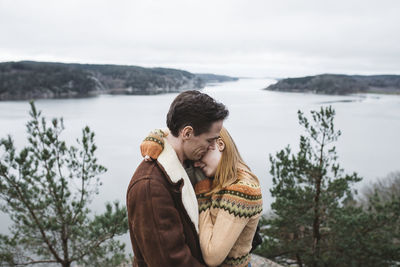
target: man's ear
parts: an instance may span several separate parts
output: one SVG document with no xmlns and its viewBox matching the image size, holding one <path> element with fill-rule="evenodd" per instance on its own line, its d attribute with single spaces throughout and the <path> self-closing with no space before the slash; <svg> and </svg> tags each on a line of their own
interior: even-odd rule
<svg viewBox="0 0 400 267">
<path fill-rule="evenodd" d="M 225 148 L 225 144 L 221 138 L 218 138 L 216 141 L 217 146 L 220 152 L 222 152 Z"/>
<path fill-rule="evenodd" d="M 181 131 L 181 133 L 183 140 L 187 140 L 191 138 L 194 134 L 194 130 L 192 126 L 185 126 Z"/>
</svg>

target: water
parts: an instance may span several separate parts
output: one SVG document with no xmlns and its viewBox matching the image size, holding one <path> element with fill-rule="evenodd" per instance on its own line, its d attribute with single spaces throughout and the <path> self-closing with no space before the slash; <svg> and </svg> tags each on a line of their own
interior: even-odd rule
<svg viewBox="0 0 400 267">
<path fill-rule="evenodd" d="M 364 179 L 362 184 L 368 183 L 393 171 L 400 170 L 400 96 L 374 95 L 331 96 L 295 93 L 270 92 L 261 89 L 275 81 L 265 79 L 243 79 L 237 82 L 231 82 L 206 87 L 204 91 L 225 104 L 231 112 L 225 124 L 236 142 L 244 159 L 260 179 L 264 197 L 264 211 L 268 210 L 272 200 L 269 193 L 272 182 L 269 173 L 270 164 L 268 157 L 289 144 L 296 151 L 302 130 L 297 121 L 297 110 L 307 111 L 318 108 L 322 105 L 332 105 L 337 113 L 335 126 L 343 132 L 337 144 L 340 162 L 347 172 L 357 171 Z M 176 94 L 151 96 L 102 96 L 94 98 L 57 100 L 37 100 L 36 105 L 48 118 L 63 117 L 66 129 L 63 135 L 68 142 L 73 143 L 79 137 L 84 126 L 88 125 L 95 131 L 99 162 L 108 167 L 108 172 L 102 176 L 103 185 L 100 189 L 100 194 L 94 199 L 93 208 L 95 212 L 103 212 L 104 202 L 118 200 L 125 204 L 126 188 L 135 169 L 141 160 L 139 146 L 142 140 L 151 129 L 165 127 L 165 117 L 169 107 Z M 29 104 L 25 101 L 0 102 L 0 138 L 11 134 L 19 148 L 25 144 L 26 134 L 25 125 L 28 119 Z M 1 221 L 0 232 L 7 232 L 8 219 L 0 214 Z M 128 241 L 129 237 L 123 239 Z"/>
</svg>

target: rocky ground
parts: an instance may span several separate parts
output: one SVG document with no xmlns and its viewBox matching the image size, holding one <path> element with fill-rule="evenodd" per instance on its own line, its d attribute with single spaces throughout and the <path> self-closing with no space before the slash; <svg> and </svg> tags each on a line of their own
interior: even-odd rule
<svg viewBox="0 0 400 267">
<path fill-rule="evenodd" d="M 251 266 L 254 267 L 282 267 L 282 265 L 280 265 L 266 258 L 259 256 L 255 254 L 251 254 Z"/>
</svg>

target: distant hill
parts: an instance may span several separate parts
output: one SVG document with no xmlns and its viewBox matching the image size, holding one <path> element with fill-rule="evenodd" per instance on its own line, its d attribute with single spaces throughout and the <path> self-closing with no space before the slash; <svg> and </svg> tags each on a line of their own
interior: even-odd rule
<svg viewBox="0 0 400 267">
<path fill-rule="evenodd" d="M 265 90 L 293 92 L 307 92 L 321 94 L 333 94 L 338 95 L 358 93 L 373 93 L 396 94 L 400 94 L 400 75 L 374 75 L 370 76 L 354 75 L 326 74 L 311 76 L 296 78 L 289 78 L 280 80 L 275 84 L 268 86 Z"/>
<path fill-rule="evenodd" d="M 0 63 L 0 100 L 15 100 L 47 98 L 84 97 L 102 94 L 139 94 L 143 95 L 185 91 L 186 90 L 203 88 L 208 81 L 210 80 L 186 71 L 173 69 L 161 68 L 146 68 L 135 66 L 111 65 L 73 64 L 40 62 L 26 61 L 19 62 L 10 62 Z M 226 76 L 221 76 L 220 81 L 226 79 Z M 216 79 L 220 76 L 215 75 Z"/>
<path fill-rule="evenodd" d="M 239 78 L 222 75 L 208 74 L 194 74 L 198 77 L 207 83 L 215 83 L 233 81 L 237 81 L 238 79 Z"/>
</svg>

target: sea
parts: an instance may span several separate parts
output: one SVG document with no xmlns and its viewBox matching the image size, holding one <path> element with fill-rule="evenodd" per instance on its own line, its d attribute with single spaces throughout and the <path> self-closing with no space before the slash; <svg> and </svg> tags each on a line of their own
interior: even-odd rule
<svg viewBox="0 0 400 267">
<path fill-rule="evenodd" d="M 258 177 L 262 187 L 264 209 L 267 213 L 273 200 L 269 191 L 272 186 L 272 178 L 269 172 L 271 164 L 268 158 L 289 145 L 295 153 L 299 148 L 300 135 L 306 133 L 299 124 L 297 114 L 299 110 L 310 116 L 310 110 L 318 110 L 322 107 L 331 106 L 336 110 L 335 127 L 343 133 L 335 144 L 338 154 L 338 161 L 346 173 L 356 172 L 364 179 L 353 187 L 362 192 L 363 188 L 392 172 L 400 171 L 400 95 L 357 94 L 342 96 L 279 92 L 263 90 L 277 80 L 264 78 L 250 79 L 244 78 L 234 82 L 210 84 L 201 90 L 226 105 L 230 113 L 224 124 L 233 137 L 244 160 Z M 80 137 L 83 127 L 88 126 L 96 133 L 95 140 L 98 147 L 96 154 L 99 162 L 109 170 L 100 177 L 102 184 L 91 205 L 95 215 L 104 211 L 104 203 L 117 200 L 125 204 L 126 190 L 131 177 L 142 159 L 139 148 L 140 143 L 152 129 L 165 127 L 166 116 L 170 104 L 178 93 L 165 94 L 144 96 L 132 95 L 102 95 L 97 97 L 76 99 L 57 99 L 35 100 L 36 106 L 49 121 L 54 117 L 63 118 L 66 129 L 61 136 L 69 144 L 76 145 L 76 139 Z M 19 150 L 27 144 L 26 124 L 29 119 L 29 101 L 1 101 L 0 106 L 0 139 L 10 134 Z M 10 221 L 6 214 L 0 213 L 0 233 L 7 233 Z M 125 236 L 121 239 L 128 243 L 130 249 L 129 237 Z"/>
</svg>

